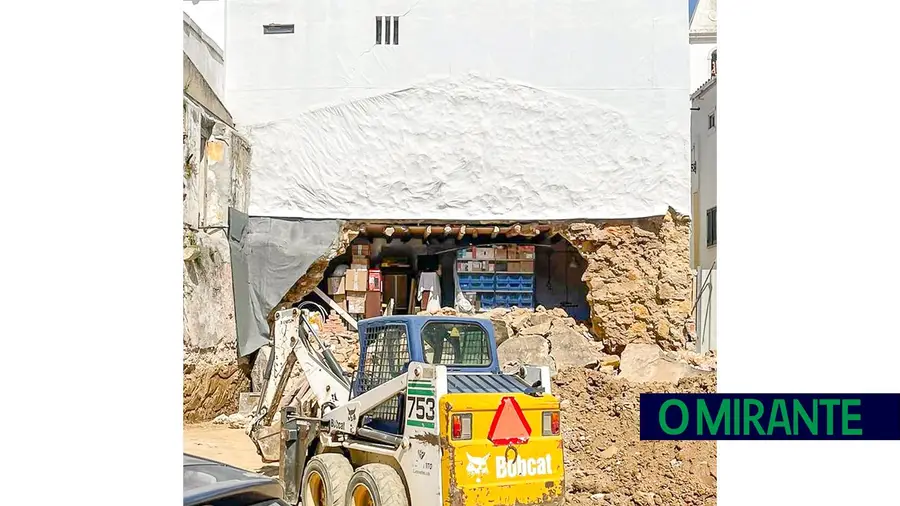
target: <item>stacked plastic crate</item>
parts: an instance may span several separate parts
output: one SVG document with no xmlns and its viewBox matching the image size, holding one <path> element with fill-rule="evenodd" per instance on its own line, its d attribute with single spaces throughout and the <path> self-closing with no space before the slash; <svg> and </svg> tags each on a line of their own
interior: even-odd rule
<svg viewBox="0 0 900 506">
<path fill-rule="evenodd" d="M 534 294 L 535 285 L 534 264 L 535 249 L 533 245 L 492 245 L 492 246 L 464 248 L 458 251 L 456 267 L 461 290 L 477 310 L 487 310 L 499 307 L 512 308 L 510 307 L 531 308 L 535 307 Z"/>
</svg>

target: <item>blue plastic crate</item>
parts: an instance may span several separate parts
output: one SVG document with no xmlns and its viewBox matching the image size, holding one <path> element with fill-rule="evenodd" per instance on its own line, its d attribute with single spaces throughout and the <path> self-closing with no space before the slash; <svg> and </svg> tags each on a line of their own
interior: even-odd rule
<svg viewBox="0 0 900 506">
<path fill-rule="evenodd" d="M 497 274 L 495 285 L 497 290 L 508 290 L 531 291 L 534 289 L 534 276 L 530 274 Z"/>
<path fill-rule="evenodd" d="M 533 291 L 535 284 L 534 275 L 526 274 L 522 274 L 520 281 L 520 288 L 523 290 Z"/>
<path fill-rule="evenodd" d="M 461 291 L 465 291 L 494 290 L 494 274 L 473 272 L 471 273 L 458 273 L 460 286 Z"/>
<path fill-rule="evenodd" d="M 482 293 L 484 294 L 479 294 L 479 298 L 480 308 L 484 310 L 492 309 L 496 307 L 495 300 L 495 295 L 488 293 Z"/>
<path fill-rule="evenodd" d="M 532 308 L 534 304 L 533 299 L 533 295 L 530 293 L 522 293 L 518 294 L 515 294 L 516 298 L 516 306 L 523 308 Z"/>
</svg>

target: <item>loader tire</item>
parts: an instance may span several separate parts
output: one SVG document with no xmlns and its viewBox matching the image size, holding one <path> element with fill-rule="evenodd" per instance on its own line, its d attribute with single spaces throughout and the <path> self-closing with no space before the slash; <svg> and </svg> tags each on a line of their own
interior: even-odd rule
<svg viewBox="0 0 900 506">
<path fill-rule="evenodd" d="M 342 506 L 350 478 L 353 474 L 353 469 L 351 464 L 343 454 L 324 453 L 313 457 L 306 463 L 302 480 L 300 502 L 301 506 Z"/>
<path fill-rule="evenodd" d="M 385 464 L 375 463 L 359 467 L 353 474 L 348 485 L 344 506 L 410 506 L 403 480 L 395 469 Z"/>
</svg>

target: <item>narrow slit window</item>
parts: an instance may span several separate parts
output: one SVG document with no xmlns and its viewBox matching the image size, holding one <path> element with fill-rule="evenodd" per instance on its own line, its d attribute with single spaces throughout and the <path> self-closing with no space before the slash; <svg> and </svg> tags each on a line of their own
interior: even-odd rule
<svg viewBox="0 0 900 506">
<path fill-rule="evenodd" d="M 375 29 L 376 33 L 376 44 L 382 44 L 382 16 L 375 16 L 376 24 Z"/>
<path fill-rule="evenodd" d="M 714 111 L 709 114 L 708 119 L 708 129 L 712 129 L 716 127 L 716 118 L 715 111 Z"/>
<path fill-rule="evenodd" d="M 390 45 L 391 35 L 391 27 L 390 23 L 391 17 L 389 16 L 385 16 L 384 19 L 385 44 Z"/>
<path fill-rule="evenodd" d="M 393 44 L 398 46 L 399 42 L 399 16 L 394 16 L 393 19 Z"/>
<path fill-rule="evenodd" d="M 276 24 L 271 24 L 263 26 L 264 34 L 268 35 L 271 34 L 294 34 L 294 24 Z"/>
<path fill-rule="evenodd" d="M 717 245 L 717 208 L 714 207 L 707 210 L 707 219 L 706 228 L 707 234 L 706 241 L 707 247 L 711 247 Z"/>
</svg>

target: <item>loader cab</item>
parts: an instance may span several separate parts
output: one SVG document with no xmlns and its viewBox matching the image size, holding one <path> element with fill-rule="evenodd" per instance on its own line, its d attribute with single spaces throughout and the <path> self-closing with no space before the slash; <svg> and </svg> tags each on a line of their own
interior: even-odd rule
<svg viewBox="0 0 900 506">
<path fill-rule="evenodd" d="M 351 399 L 407 372 L 410 361 L 444 365 L 449 372 L 500 373 L 500 369 L 492 323 L 488 320 L 469 318 L 433 316 L 390 316 L 363 320 L 358 323 L 360 346 L 360 361 L 351 386 Z M 370 412 L 362 422 L 364 426 L 400 435 L 403 431 L 404 395 L 400 394 Z"/>
</svg>

